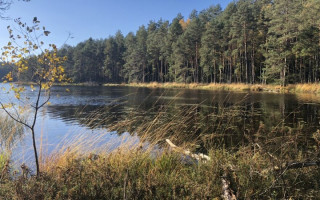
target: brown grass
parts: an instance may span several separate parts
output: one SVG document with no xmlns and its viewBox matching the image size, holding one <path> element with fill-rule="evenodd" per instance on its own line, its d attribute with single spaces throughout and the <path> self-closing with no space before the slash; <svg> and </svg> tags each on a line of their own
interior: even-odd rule
<svg viewBox="0 0 320 200">
<path fill-rule="evenodd" d="M 320 93 L 320 84 L 293 84 L 283 87 L 279 85 L 274 85 L 252 84 L 235 83 L 229 84 L 221 83 L 209 83 L 211 84 L 193 83 L 188 84 L 182 83 L 177 83 L 173 82 L 163 83 L 152 82 L 150 83 L 141 83 L 119 84 L 104 84 L 104 86 L 120 86 L 137 87 L 160 88 L 170 88 L 193 89 L 215 90 L 230 91 L 241 91 L 264 92 L 288 93 L 313 93 L 317 94 Z"/>
</svg>

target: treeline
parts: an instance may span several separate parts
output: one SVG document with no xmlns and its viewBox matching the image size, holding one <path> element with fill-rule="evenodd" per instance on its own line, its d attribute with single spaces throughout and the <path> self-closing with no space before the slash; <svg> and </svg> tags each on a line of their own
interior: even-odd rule
<svg viewBox="0 0 320 200">
<path fill-rule="evenodd" d="M 151 21 L 147 27 L 141 26 L 135 33 L 131 32 L 124 36 L 120 31 L 106 39 L 97 40 L 89 39 L 74 46 L 64 45 L 59 51 L 59 55 L 68 57 L 65 67 L 67 74 L 76 82 L 120 83 L 125 82 L 170 82 L 203 83 L 276 83 L 284 85 L 290 83 L 307 83 L 319 81 L 320 47 L 320 0 L 239 0 L 230 3 L 224 10 L 217 4 L 199 12 L 193 11 L 186 20 L 180 13 L 170 22 L 165 20 Z"/>
</svg>

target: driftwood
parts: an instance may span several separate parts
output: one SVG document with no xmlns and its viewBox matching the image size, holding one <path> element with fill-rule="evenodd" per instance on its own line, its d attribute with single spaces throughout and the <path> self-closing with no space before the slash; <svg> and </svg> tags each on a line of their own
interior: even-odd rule
<svg viewBox="0 0 320 200">
<path fill-rule="evenodd" d="M 283 169 L 296 169 L 303 168 L 307 167 L 320 166 L 320 161 L 308 161 L 304 162 L 291 162 L 283 164 L 281 168 L 276 166 L 276 167 L 273 169 L 277 171 Z"/>
<path fill-rule="evenodd" d="M 170 146 L 172 148 L 176 151 L 182 153 L 195 159 L 201 161 L 201 160 L 205 160 L 210 161 L 210 157 L 201 153 L 199 154 L 194 154 L 189 151 L 190 150 L 185 150 L 179 147 L 174 144 L 168 139 L 166 139 L 166 141 Z"/>
<path fill-rule="evenodd" d="M 284 163 L 280 166 L 282 167 L 276 166 L 269 170 L 272 170 L 277 171 L 282 170 L 287 171 L 285 170 L 294 169 L 298 169 L 307 167 L 320 166 L 320 160 L 316 161 L 295 162 L 293 162 Z M 178 152 L 191 157 L 199 161 L 204 161 L 202 162 L 210 161 L 211 158 L 209 156 L 202 154 L 196 154 L 192 153 L 188 150 L 184 150 L 183 148 L 179 147 L 174 144 L 168 139 L 166 139 L 166 141 L 170 146 L 172 149 Z M 236 197 L 233 193 L 232 189 L 230 187 L 230 183 L 227 178 L 228 176 L 227 172 L 224 172 L 223 176 L 221 178 L 223 195 L 223 199 L 228 200 L 234 200 L 237 198 Z M 269 156 L 275 159 L 277 158 L 267 152 Z M 231 171 L 233 171 L 234 167 L 231 167 Z M 256 144 L 259 148 L 260 149 L 262 148 L 257 144 Z"/>
<path fill-rule="evenodd" d="M 230 183 L 227 178 L 227 173 L 225 172 L 221 178 L 222 183 L 223 199 L 228 200 L 236 200 L 236 196 L 233 193 L 232 189 L 230 187 Z"/>
<path fill-rule="evenodd" d="M 180 147 L 179 147 L 174 144 L 168 139 L 166 139 L 166 141 L 170 146 L 173 150 L 191 157 L 199 161 L 210 161 L 211 159 L 210 157 L 202 153 L 198 154 L 191 153 L 189 150 L 185 150 Z M 227 179 L 227 173 L 225 172 L 221 178 L 222 185 L 223 199 L 228 200 L 236 200 L 236 197 L 230 187 L 230 183 Z"/>
</svg>

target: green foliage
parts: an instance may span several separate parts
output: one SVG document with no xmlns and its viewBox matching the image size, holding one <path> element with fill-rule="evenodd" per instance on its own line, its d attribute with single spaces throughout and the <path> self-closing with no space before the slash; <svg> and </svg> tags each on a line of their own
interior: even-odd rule
<svg viewBox="0 0 320 200">
<path fill-rule="evenodd" d="M 5 166 L 7 163 L 9 159 L 9 158 L 6 154 L 2 153 L 0 155 L 0 171 L 4 171 L 2 170 L 6 167 Z"/>
<path fill-rule="evenodd" d="M 123 58 L 125 51 L 125 43 L 124 38 L 121 32 L 119 31 L 118 30 L 115 37 L 109 37 L 106 41 L 106 46 L 104 52 L 105 56 L 103 72 L 103 76 L 105 76 L 107 82 L 114 82 L 116 83 L 123 82 L 123 71 L 122 66 L 123 66 L 125 62 L 124 62 Z"/>
<path fill-rule="evenodd" d="M 223 11 L 220 5 L 212 6 L 199 12 L 193 10 L 188 19 L 179 14 L 171 22 L 162 20 L 150 21 L 147 27 L 141 26 L 136 33 L 128 33 L 125 37 L 119 32 L 105 40 L 96 40 L 90 39 L 80 43 L 74 47 L 68 47 L 68 52 L 63 46 L 58 55 L 68 55 L 68 60 L 65 64 L 66 73 L 77 82 L 118 83 L 127 82 L 172 82 L 195 83 L 270 83 L 284 85 L 291 83 L 317 82 L 320 78 L 319 67 L 320 35 L 318 14 L 320 11 L 319 0 L 296 1 L 298 0 L 282 1 L 260 0 L 256 1 L 244 0 L 232 1 Z"/>
<path fill-rule="evenodd" d="M 105 40 L 94 40 L 90 38 L 84 42 L 78 44 L 72 51 L 73 51 L 72 59 L 73 67 L 69 73 L 73 75 L 72 76 L 75 82 L 97 82 L 99 83 L 103 81 L 103 69 L 105 54 L 104 56 L 105 46 Z"/>
</svg>

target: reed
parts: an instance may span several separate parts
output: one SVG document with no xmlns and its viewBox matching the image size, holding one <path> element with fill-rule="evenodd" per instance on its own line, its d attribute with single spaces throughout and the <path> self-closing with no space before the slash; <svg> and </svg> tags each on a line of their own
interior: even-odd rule
<svg viewBox="0 0 320 200">
<path fill-rule="evenodd" d="M 320 85 L 316 83 L 312 84 L 304 83 L 306 84 L 291 84 L 285 87 L 277 85 L 254 84 L 234 83 L 229 84 L 225 83 L 212 83 L 208 84 L 198 83 L 192 83 L 188 84 L 184 83 L 177 83 L 173 82 L 163 83 L 152 82 L 150 83 L 141 83 L 119 84 L 104 84 L 104 86 L 119 86 L 136 87 L 159 88 L 194 89 L 212 90 L 229 91 L 239 91 L 264 92 L 287 93 L 313 93 L 317 94 L 320 93 Z"/>
<path fill-rule="evenodd" d="M 227 134 L 236 137 L 237 122 L 242 114 L 236 112 L 233 106 L 219 108 L 219 112 L 205 116 L 200 116 L 198 111 L 199 105 L 181 107 L 173 112 L 165 112 L 176 107 L 173 99 L 170 105 L 158 109 L 153 117 L 130 116 L 114 124 L 109 129 L 94 134 L 80 133 L 73 137 L 67 137 L 50 154 L 42 156 L 41 168 L 43 172 L 40 177 L 35 177 L 25 168 L 21 168 L 20 173 L 15 174 L 5 169 L 6 177 L 13 177 L 1 180 L 0 197 L 4 199 L 216 199 L 220 199 L 222 193 L 221 178 L 225 173 L 232 189 L 239 199 L 299 199 L 303 198 L 314 199 L 320 198 L 319 186 L 320 174 L 318 166 L 290 169 L 285 164 L 292 161 L 301 162 L 318 159 L 320 153 L 319 132 L 315 133 L 310 137 L 302 133 L 302 127 L 290 128 L 281 123 L 274 127 L 268 127 L 261 123 L 257 133 L 251 134 L 246 130 L 242 130 L 243 143 L 237 144 L 235 148 L 228 148 L 225 142 Z M 163 141 L 169 138 L 184 149 L 188 148 L 195 152 L 199 151 L 199 147 L 211 157 L 210 161 L 201 162 L 171 150 Z M 100 119 L 107 110 L 100 110 L 91 114 L 85 123 L 93 126 L 97 125 L 94 116 Z M 204 125 L 191 123 L 201 118 L 212 118 L 214 129 L 207 129 L 208 124 Z M 123 135 L 116 140 L 106 140 L 111 130 Z M 196 132 L 195 137 L 190 135 L 188 131 Z"/>
<path fill-rule="evenodd" d="M 23 127 L 19 124 L 15 122 L 10 118 L 3 113 L 0 113 L 0 150 L 4 151 L 6 150 L 8 151 L 14 147 L 18 141 L 20 141 L 23 136 L 24 131 Z"/>
<path fill-rule="evenodd" d="M 103 86 L 114 87 L 118 86 L 133 87 L 161 88 L 165 88 L 170 89 L 170 88 L 179 89 L 194 89 L 209 90 L 232 91 L 240 91 L 263 92 L 286 93 L 309 93 L 320 94 L 320 83 L 308 83 L 294 84 L 290 84 L 286 86 L 282 86 L 273 84 L 263 84 L 255 83 L 257 84 L 235 83 L 183 83 L 171 82 L 161 83 L 157 82 L 143 83 L 119 83 L 121 84 L 110 83 L 100 84 L 92 82 L 88 82 L 86 83 L 70 83 L 56 84 L 56 85 L 79 86 L 98 86 L 102 85 Z M 29 84 L 24 82 L 19 84 Z"/>
<path fill-rule="evenodd" d="M 139 145 L 133 146 L 124 145 L 107 153 L 103 152 L 87 154 L 79 154 L 76 149 L 71 149 L 60 154 L 56 154 L 43 164 L 44 172 L 38 179 L 28 175 L 11 180 L 4 181 L 0 189 L 0 193 L 4 199 L 18 198 L 35 199 L 141 199 L 208 199 L 221 198 L 221 177 L 224 171 L 230 172 L 227 178 L 231 181 L 231 186 L 239 199 L 254 198 L 252 199 L 281 198 L 319 198 L 318 184 L 320 175 L 318 169 L 313 167 L 294 170 L 285 170 L 277 171 L 273 170 L 278 163 L 270 157 L 266 151 L 243 147 L 236 151 L 231 151 L 221 148 L 214 148 L 209 151 L 209 155 L 212 159 L 205 163 L 197 162 L 180 154 L 164 149 L 160 151 L 152 145 L 142 149 Z"/>
</svg>

